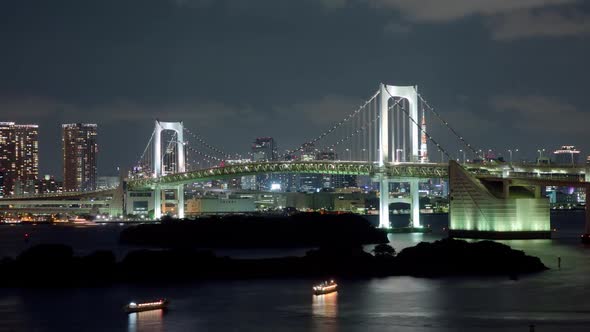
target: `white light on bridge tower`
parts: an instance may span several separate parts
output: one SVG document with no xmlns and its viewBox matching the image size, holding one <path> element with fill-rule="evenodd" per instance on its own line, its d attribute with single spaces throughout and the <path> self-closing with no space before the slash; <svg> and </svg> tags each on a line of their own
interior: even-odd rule
<svg viewBox="0 0 590 332">
<path fill-rule="evenodd" d="M 393 98 L 403 98 L 407 100 L 409 105 L 409 112 L 406 118 L 410 129 L 410 162 L 421 162 L 421 154 L 419 148 L 419 142 L 420 140 L 418 122 L 418 97 L 417 86 L 393 86 L 380 84 L 380 99 L 379 154 L 378 165 L 380 169 L 378 176 L 381 191 L 380 198 L 380 212 L 379 227 L 384 228 L 390 228 L 389 213 L 389 183 L 397 180 L 389 178 L 385 169 L 386 164 L 391 162 L 389 154 L 389 142 L 391 141 L 395 150 L 395 131 L 396 123 L 393 128 L 389 128 L 389 100 Z M 411 227 L 420 227 L 419 216 L 419 203 L 418 178 L 413 178 L 406 181 L 410 182 L 412 199 L 411 218 Z M 397 182 L 403 182 L 399 178 Z"/>
<path fill-rule="evenodd" d="M 164 171 L 162 165 L 162 152 L 161 141 L 162 131 L 169 130 L 176 132 L 177 158 L 177 171 L 180 173 L 185 172 L 185 160 L 183 126 L 183 122 L 163 122 L 156 120 L 155 125 L 154 134 L 153 155 L 152 162 L 153 176 L 155 177 L 164 176 Z"/>
<path fill-rule="evenodd" d="M 152 163 L 153 177 L 156 178 L 165 175 L 163 167 L 162 154 L 161 138 L 163 130 L 170 130 L 176 132 L 177 172 L 182 173 L 186 171 L 185 166 L 185 155 L 183 122 L 163 122 L 156 120 L 154 132 L 153 151 Z M 156 184 L 154 195 L 154 218 L 159 219 L 162 214 L 161 208 L 162 204 L 161 199 L 162 193 L 162 189 L 174 189 L 172 188 L 163 188 Z M 182 184 L 175 187 L 177 191 L 177 216 L 180 218 L 184 218 L 184 185 Z"/>
</svg>

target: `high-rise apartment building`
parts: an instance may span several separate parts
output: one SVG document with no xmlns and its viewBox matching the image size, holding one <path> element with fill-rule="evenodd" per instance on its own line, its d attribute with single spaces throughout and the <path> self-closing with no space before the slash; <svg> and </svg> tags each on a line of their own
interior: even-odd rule
<svg viewBox="0 0 590 332">
<path fill-rule="evenodd" d="M 63 178 L 64 191 L 76 191 L 95 190 L 97 177 L 97 160 L 98 146 L 96 141 L 97 131 L 97 124 L 84 124 L 78 123 L 76 124 L 62 124 L 62 131 L 63 169 L 64 180 Z"/>
<path fill-rule="evenodd" d="M 273 161 L 277 159 L 277 154 L 275 142 L 272 137 L 260 137 L 256 138 L 252 146 L 253 161 Z"/>
<path fill-rule="evenodd" d="M 38 125 L 27 124 L 23 125 L 19 125 L 12 122 L 0 122 L 0 172 L 2 172 L 2 195 L 34 193 L 37 191 L 36 184 L 39 169 L 38 146 Z"/>
<path fill-rule="evenodd" d="M 259 162 L 263 162 L 274 161 L 277 157 L 275 141 L 272 137 L 259 137 L 255 139 L 252 145 L 251 151 L 252 155 L 252 161 Z M 262 175 L 257 175 L 252 178 L 248 179 L 244 179 L 246 184 L 251 187 L 252 180 L 254 178 L 255 188 L 261 191 L 270 191 L 272 183 L 276 176 L 269 174 L 264 174 Z"/>
</svg>

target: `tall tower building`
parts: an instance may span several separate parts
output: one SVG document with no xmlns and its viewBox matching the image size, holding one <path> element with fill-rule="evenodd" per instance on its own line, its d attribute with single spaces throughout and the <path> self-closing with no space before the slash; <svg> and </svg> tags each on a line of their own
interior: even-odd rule
<svg viewBox="0 0 590 332">
<path fill-rule="evenodd" d="M 422 120 L 421 125 L 423 132 L 422 130 L 421 136 L 420 157 L 420 161 L 423 162 L 428 162 L 427 144 L 426 125 L 425 112 L 423 109 L 422 114 Z"/>
<path fill-rule="evenodd" d="M 0 171 L 3 175 L 2 184 L 2 195 L 34 193 L 37 191 L 35 186 L 38 175 L 39 166 L 38 149 L 38 125 L 27 124 L 25 125 L 19 125 L 12 122 L 0 122 Z"/>
<path fill-rule="evenodd" d="M 97 159 L 98 146 L 96 141 L 97 131 L 97 124 L 84 124 L 79 123 L 75 124 L 62 124 L 62 131 L 63 168 L 64 182 L 64 191 L 77 191 L 96 190 L 97 168 Z"/>
<path fill-rule="evenodd" d="M 264 162 L 273 161 L 277 159 L 277 154 L 275 140 L 271 137 L 259 137 L 255 139 L 252 145 L 251 151 L 252 155 L 252 160 L 256 162 Z M 263 191 L 270 191 L 273 182 L 276 178 L 276 175 L 265 174 L 263 175 L 255 175 L 255 186 L 258 190 Z"/>
<path fill-rule="evenodd" d="M 252 146 L 253 161 L 272 161 L 276 160 L 277 156 L 276 145 L 274 139 L 271 137 L 260 137 L 256 138 Z"/>
</svg>

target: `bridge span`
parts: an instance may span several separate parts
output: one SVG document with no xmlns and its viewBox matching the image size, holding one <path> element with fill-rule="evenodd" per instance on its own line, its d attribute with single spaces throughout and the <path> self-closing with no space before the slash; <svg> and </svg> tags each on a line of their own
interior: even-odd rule
<svg viewBox="0 0 590 332">
<path fill-rule="evenodd" d="M 182 122 L 170 122 L 156 121 L 153 132 L 130 177 L 116 191 L 68 193 L 0 199 L 0 206 L 15 205 L 11 208 L 30 206 L 32 201 L 79 200 L 85 205 L 93 200 L 100 201 L 110 200 L 123 209 L 132 197 L 134 201 L 149 200 L 154 208 L 154 218 L 162 217 L 162 205 L 176 204 L 178 217 L 184 217 L 184 186 L 196 182 L 272 174 L 309 174 L 366 176 L 379 186 L 379 227 L 390 227 L 389 216 L 389 187 L 391 183 L 410 183 L 411 206 L 410 227 L 420 227 L 419 194 L 418 190 L 420 181 L 433 178 L 449 178 L 450 194 L 450 228 L 468 235 L 491 231 L 513 235 L 519 233 L 541 234 L 543 238 L 550 229 L 547 198 L 540 197 L 540 188 L 546 185 L 573 186 L 586 188 L 586 202 L 590 201 L 587 176 L 590 172 L 588 168 L 575 165 L 543 165 L 503 162 L 492 162 L 465 140 L 418 92 L 417 86 L 397 86 L 380 84 L 378 90 L 360 107 L 319 135 L 295 148 L 276 155 L 272 147 L 265 153 L 252 155 L 247 162 L 210 144 L 198 134 L 187 129 Z M 462 147 L 463 163 L 459 164 L 426 130 L 426 114 L 437 120 L 452 133 Z M 429 163 L 428 146 L 441 153 L 441 162 L 446 156 L 450 163 Z M 534 215 L 539 221 L 527 222 L 526 215 Z M 590 233 L 590 218 L 587 217 L 586 233 Z M 174 200 L 166 196 L 171 191 L 176 191 Z M 466 153 L 471 154 L 471 162 L 467 162 Z M 167 141 L 163 135 L 170 135 Z"/>
</svg>

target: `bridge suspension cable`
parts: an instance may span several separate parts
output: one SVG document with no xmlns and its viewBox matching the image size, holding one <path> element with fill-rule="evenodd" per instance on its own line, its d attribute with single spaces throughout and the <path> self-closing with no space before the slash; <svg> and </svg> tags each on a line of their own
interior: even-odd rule
<svg viewBox="0 0 590 332">
<path fill-rule="evenodd" d="M 152 133 L 149 139 L 147 144 L 139 158 L 136 164 L 137 167 L 139 167 L 151 169 L 151 151 L 150 147 L 152 146 L 154 137 L 155 135 L 155 131 L 152 131 Z M 147 157 L 147 161 L 146 158 L 146 154 L 148 154 Z"/>
<path fill-rule="evenodd" d="M 429 140 L 434 144 L 435 144 L 438 149 L 445 154 L 450 161 L 452 159 L 450 155 L 433 137 L 425 131 L 418 121 L 415 120 L 409 113 L 409 112 L 403 104 L 400 109 L 404 112 L 407 117 L 417 126 L 422 133 L 426 135 Z M 386 89 L 384 90 L 389 94 L 390 97 L 395 99 L 395 97 Z"/>
<path fill-rule="evenodd" d="M 306 142 L 302 144 L 297 148 L 292 150 L 288 150 L 284 153 L 279 156 L 281 159 L 288 154 L 293 153 L 300 152 L 304 150 L 306 146 L 313 145 L 322 139 L 331 134 L 341 127 L 345 124 L 347 124 L 349 120 L 356 116 L 362 111 L 366 108 L 366 106 L 370 103 L 379 95 L 379 91 L 378 91 L 373 95 L 359 107 L 356 110 L 349 114 L 342 120 L 338 122 L 329 129 L 323 132 L 317 136 L 313 139 Z"/>
<path fill-rule="evenodd" d="M 214 161 L 219 162 L 224 161 L 224 159 L 213 156 L 198 150 L 189 145 L 185 145 L 186 148 L 195 153 L 201 156 L 210 161 Z"/>
<path fill-rule="evenodd" d="M 421 94 L 417 94 L 423 104 L 436 116 L 441 123 L 445 125 L 445 127 L 453 133 L 468 149 L 472 151 L 475 156 L 479 155 L 476 149 L 469 143 L 465 140 L 463 136 L 458 133 L 454 128 L 450 126 L 448 122 L 442 118 L 438 112 L 425 100 Z M 482 157 L 484 156 L 479 156 Z"/>
<path fill-rule="evenodd" d="M 353 138 L 359 136 L 357 135 L 366 131 L 366 130 L 371 128 L 380 118 L 380 116 L 376 114 L 376 117 L 367 123 L 352 131 L 351 133 L 332 144 L 324 148 L 328 149 L 332 149 L 341 144 Z M 402 100 L 396 100 L 392 105 L 388 107 L 388 110 L 392 110 L 397 106 L 399 106 Z"/>
<path fill-rule="evenodd" d="M 185 127 L 184 126 L 184 130 L 199 143 L 207 148 L 212 151 L 219 154 L 225 158 L 227 159 L 231 158 L 231 154 L 229 154 L 215 147 L 208 143 L 199 135 L 195 133 L 194 133 Z"/>
</svg>

